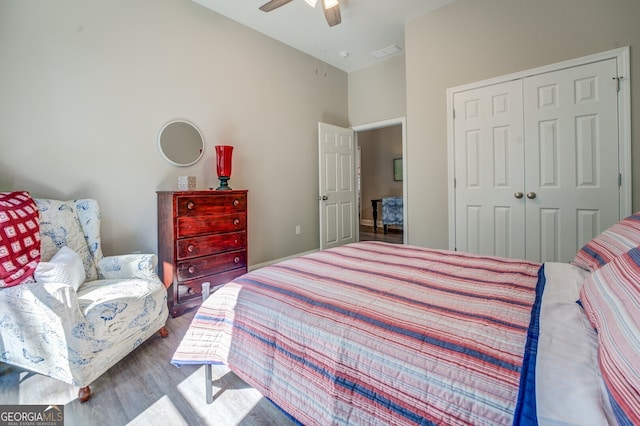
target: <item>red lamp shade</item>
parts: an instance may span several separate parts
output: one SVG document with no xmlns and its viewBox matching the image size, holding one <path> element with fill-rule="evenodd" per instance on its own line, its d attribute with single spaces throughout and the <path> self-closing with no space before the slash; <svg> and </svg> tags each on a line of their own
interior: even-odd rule
<svg viewBox="0 0 640 426">
<path fill-rule="evenodd" d="M 219 190 L 230 189 L 227 183 L 231 175 L 232 169 L 232 158 L 233 146 L 225 145 L 215 145 L 216 155 L 216 169 L 218 177 L 220 181 L 220 187 L 216 188 Z"/>
<path fill-rule="evenodd" d="M 217 174 L 220 178 L 220 176 L 230 177 L 232 169 L 232 158 L 233 146 L 223 145 L 215 146 L 217 160 L 216 162 L 217 170 Z"/>
</svg>

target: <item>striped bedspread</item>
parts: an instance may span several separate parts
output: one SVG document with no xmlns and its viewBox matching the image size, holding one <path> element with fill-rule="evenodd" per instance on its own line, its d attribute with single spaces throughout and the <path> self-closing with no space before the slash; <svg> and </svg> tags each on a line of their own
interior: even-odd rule
<svg viewBox="0 0 640 426">
<path fill-rule="evenodd" d="M 301 424 L 512 424 L 518 403 L 525 348 L 535 303 L 540 264 L 529 262 L 374 242 L 361 242 L 311 254 L 256 270 L 234 280 L 217 291 L 202 305 L 172 359 L 174 365 L 223 363 Z"/>
</svg>

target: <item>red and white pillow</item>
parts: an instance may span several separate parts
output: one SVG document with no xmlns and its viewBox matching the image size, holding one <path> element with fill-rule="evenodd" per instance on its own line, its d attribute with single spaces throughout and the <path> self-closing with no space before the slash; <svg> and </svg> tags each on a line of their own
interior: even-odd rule
<svg viewBox="0 0 640 426">
<path fill-rule="evenodd" d="M 0 287 L 10 287 L 26 282 L 32 282 L 34 273 L 40 259 L 39 210 L 28 192 L 0 192 Z"/>
<path fill-rule="evenodd" d="M 640 247 L 633 249 L 614 259 L 591 274 L 582 285 L 580 293 L 580 301 L 591 323 L 598 333 L 598 359 L 601 371 L 613 409 L 619 424 L 640 424 L 640 258 Z"/>
<path fill-rule="evenodd" d="M 582 268 L 592 272 L 600 268 L 616 258 L 622 255 L 631 249 L 640 245 L 640 211 L 616 223 L 607 229 L 583 246 L 576 255 L 572 263 Z"/>
</svg>

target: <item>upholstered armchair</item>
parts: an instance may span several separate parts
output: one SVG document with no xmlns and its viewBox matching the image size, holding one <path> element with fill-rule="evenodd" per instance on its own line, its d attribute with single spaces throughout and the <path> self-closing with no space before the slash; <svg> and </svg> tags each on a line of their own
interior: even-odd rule
<svg viewBox="0 0 640 426">
<path fill-rule="evenodd" d="M 403 225 L 403 197 L 383 197 L 382 200 L 382 219 L 385 235 L 388 231 L 388 225 Z"/>
<path fill-rule="evenodd" d="M 157 258 L 155 254 L 138 254 L 103 257 L 100 236 L 100 213 L 98 203 L 90 199 L 67 201 L 35 199 L 39 212 L 40 258 L 33 278 L 23 283 L 0 289 L 0 361 L 39 373 L 79 387 L 78 399 L 82 402 L 89 400 L 91 383 L 156 332 L 164 337 L 168 334 L 164 326 L 168 314 L 166 289 L 156 274 Z"/>
</svg>

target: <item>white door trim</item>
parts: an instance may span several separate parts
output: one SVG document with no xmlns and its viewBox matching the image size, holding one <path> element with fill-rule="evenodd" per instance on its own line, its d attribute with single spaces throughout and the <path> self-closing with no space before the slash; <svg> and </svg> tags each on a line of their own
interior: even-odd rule
<svg viewBox="0 0 640 426">
<path fill-rule="evenodd" d="M 632 199 L 631 186 L 632 182 L 631 153 L 630 73 L 629 54 L 630 48 L 624 47 L 548 65 L 455 87 L 447 89 L 447 131 L 448 173 L 448 210 L 449 250 L 455 250 L 455 179 L 454 142 L 454 117 L 453 100 L 456 93 L 527 77 L 609 59 L 616 59 L 619 82 L 618 108 L 619 148 L 619 168 L 621 176 L 620 197 L 620 220 L 632 213 Z"/>
<path fill-rule="evenodd" d="M 408 153 L 407 149 L 406 124 L 406 117 L 399 117 L 360 125 L 352 126 L 352 130 L 356 133 L 356 151 L 359 146 L 357 135 L 358 132 L 371 130 L 398 125 L 402 125 L 402 156 L 403 178 L 403 243 L 407 245 L 409 227 L 408 214 L 408 203 L 409 205 L 407 162 Z"/>
</svg>

